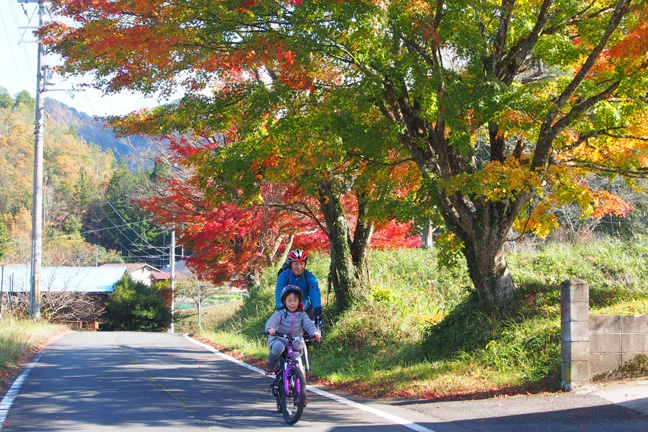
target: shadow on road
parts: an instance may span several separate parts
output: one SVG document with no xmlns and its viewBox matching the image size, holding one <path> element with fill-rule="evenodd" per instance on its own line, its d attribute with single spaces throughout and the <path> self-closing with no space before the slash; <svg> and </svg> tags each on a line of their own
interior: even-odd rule
<svg viewBox="0 0 648 432">
<path fill-rule="evenodd" d="M 99 432 L 126 429 L 130 430 L 181 431 L 230 429 L 241 431 L 287 428 L 280 414 L 276 412 L 274 399 L 267 392 L 271 380 L 195 346 L 179 335 L 112 333 L 77 333 L 61 339 L 49 347 L 26 381 L 9 414 L 8 423 L 2 431 L 33 431 L 36 423 L 39 431 L 46 432 L 74 430 Z M 418 417 L 428 419 L 419 425 L 436 432 L 465 431 L 529 432 L 538 431 L 565 432 L 580 431 L 601 432 L 605 431 L 644 432 L 648 430 L 648 418 L 634 411 L 611 404 L 600 404 L 583 408 L 569 408 L 556 411 L 511 412 L 499 416 L 496 410 L 474 410 L 468 402 L 440 402 L 438 410 L 429 403 L 425 410 L 418 409 L 422 404 L 415 402 L 403 402 L 415 411 L 409 411 L 397 406 L 386 407 L 398 411 L 400 416 L 409 419 Z M 311 393 L 308 406 L 297 426 L 309 431 L 343 432 L 369 432 L 408 431 L 404 426 L 391 423 L 383 418 Z M 420 416 L 416 411 L 425 412 L 427 417 Z"/>
</svg>

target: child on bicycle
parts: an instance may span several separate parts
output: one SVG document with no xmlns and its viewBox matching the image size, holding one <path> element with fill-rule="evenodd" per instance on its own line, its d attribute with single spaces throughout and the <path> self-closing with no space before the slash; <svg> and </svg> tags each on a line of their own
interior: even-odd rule
<svg viewBox="0 0 648 432">
<path fill-rule="evenodd" d="M 266 331 L 270 334 L 268 343 L 269 349 L 269 356 L 267 365 L 265 371 L 267 375 L 271 375 L 275 373 L 278 360 L 287 347 L 288 343 L 287 339 L 275 335 L 275 333 L 288 334 L 296 336 L 303 334 L 304 330 L 309 334 L 318 342 L 322 335 L 304 310 L 302 302 L 303 296 L 302 290 L 298 287 L 293 285 L 288 285 L 282 290 L 280 299 L 282 304 L 272 315 L 266 323 Z M 293 345 L 293 349 L 300 355 L 304 352 L 300 341 Z"/>
</svg>

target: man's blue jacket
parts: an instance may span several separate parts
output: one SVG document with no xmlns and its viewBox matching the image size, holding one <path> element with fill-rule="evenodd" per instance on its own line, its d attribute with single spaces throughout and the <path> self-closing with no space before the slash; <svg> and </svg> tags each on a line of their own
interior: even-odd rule
<svg viewBox="0 0 648 432">
<path fill-rule="evenodd" d="M 290 268 L 279 274 L 277 280 L 275 293 L 276 301 L 276 307 L 282 306 L 281 299 L 281 291 L 288 285 L 294 285 L 300 287 L 303 293 L 303 301 L 305 310 L 312 306 L 314 309 L 321 308 L 321 295 L 318 280 L 314 275 L 307 270 L 305 270 L 303 274 L 298 277 L 296 277 Z"/>
</svg>

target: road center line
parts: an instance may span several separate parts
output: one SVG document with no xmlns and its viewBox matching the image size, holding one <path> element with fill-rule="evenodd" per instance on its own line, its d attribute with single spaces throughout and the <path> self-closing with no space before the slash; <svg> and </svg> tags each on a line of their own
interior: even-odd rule
<svg viewBox="0 0 648 432">
<path fill-rule="evenodd" d="M 43 355 L 43 352 L 39 352 L 25 368 L 23 371 L 13 383 L 10 388 L 0 403 L 0 430 L 3 430 L 8 413 L 24 382 L 33 368 Z"/>
<path fill-rule="evenodd" d="M 160 388 L 164 392 L 177 403 L 193 417 L 199 421 L 211 431 L 215 431 L 207 422 L 206 420 L 198 416 L 196 412 L 185 403 L 146 370 L 138 365 L 128 354 L 117 345 L 115 343 L 114 347 L 131 365 L 143 373 L 146 377 Z"/>
<path fill-rule="evenodd" d="M 308 385 L 308 391 L 312 392 L 338 402 L 375 415 L 418 432 L 436 432 L 432 430 L 413 422 L 398 416 L 387 413 L 381 410 L 358 403 L 310 385 Z M 265 376 L 265 371 L 241 361 L 231 356 L 221 352 L 211 346 L 208 345 L 194 339 L 187 334 L 183 336 L 193 343 L 198 345 L 212 352 L 225 359 L 250 370 Z"/>
</svg>

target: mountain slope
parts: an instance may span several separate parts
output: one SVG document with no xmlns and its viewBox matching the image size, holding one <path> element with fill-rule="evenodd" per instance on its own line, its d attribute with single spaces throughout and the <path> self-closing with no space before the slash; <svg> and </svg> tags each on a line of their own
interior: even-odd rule
<svg viewBox="0 0 648 432">
<path fill-rule="evenodd" d="M 114 154 L 116 158 L 125 157 L 130 160 L 131 165 L 140 165 L 145 162 L 142 161 L 142 154 L 146 154 L 148 148 L 147 139 L 136 136 L 132 136 L 121 138 L 117 138 L 111 128 L 100 118 L 94 118 L 86 114 L 53 99 L 45 98 L 45 111 L 47 116 L 53 123 L 66 125 L 75 128 L 79 137 L 89 143 L 93 143 L 98 146 L 104 151 L 110 149 Z"/>
</svg>

